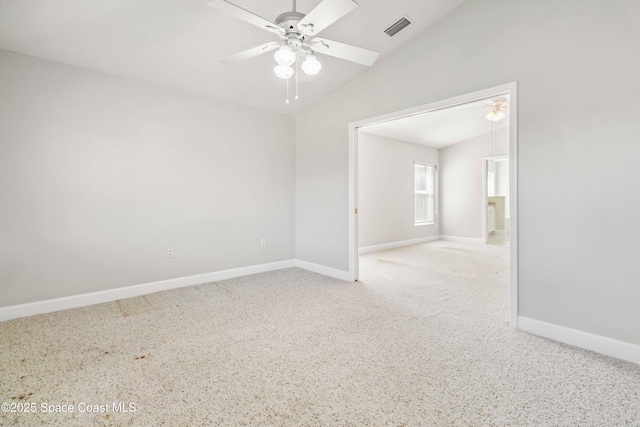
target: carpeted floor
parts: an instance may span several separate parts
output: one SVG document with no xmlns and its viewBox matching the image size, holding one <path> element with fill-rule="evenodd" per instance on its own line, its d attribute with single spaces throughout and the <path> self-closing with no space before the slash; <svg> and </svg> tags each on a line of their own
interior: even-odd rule
<svg viewBox="0 0 640 427">
<path fill-rule="evenodd" d="M 347 283 L 295 268 L 159 293 L 137 298 L 0 323 L 0 402 L 35 403 L 36 413 L 0 413 L 0 425 L 233 426 L 640 426 L 640 367 L 513 330 L 509 327 L 507 247 L 435 242 L 364 255 L 361 259 L 361 282 Z M 73 404 L 74 413 L 44 413 L 43 409 L 59 410 Z"/>
</svg>

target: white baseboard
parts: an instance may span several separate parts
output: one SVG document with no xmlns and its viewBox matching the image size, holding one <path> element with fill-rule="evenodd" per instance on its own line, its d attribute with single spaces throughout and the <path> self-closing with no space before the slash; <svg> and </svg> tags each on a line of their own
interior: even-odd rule
<svg viewBox="0 0 640 427">
<path fill-rule="evenodd" d="M 359 254 L 363 254 L 385 250 L 399 247 L 417 244 L 440 240 L 440 236 L 436 235 L 435 236 L 399 241 L 382 244 L 363 247 L 359 249 Z"/>
<path fill-rule="evenodd" d="M 472 238 L 455 236 L 441 235 L 439 236 L 440 240 L 464 243 L 484 244 L 484 242 L 482 238 Z"/>
<path fill-rule="evenodd" d="M 340 280 L 347 281 L 352 281 L 349 272 L 347 271 L 340 270 L 325 266 L 297 259 L 295 259 L 295 267 L 301 268 L 330 277 L 336 278 Z"/>
<path fill-rule="evenodd" d="M 640 364 L 640 345 L 601 336 L 574 329 L 553 324 L 522 316 L 518 316 L 518 329 L 526 332 L 585 349 L 634 363 Z"/>
<path fill-rule="evenodd" d="M 294 259 L 233 269 L 148 283 L 65 297 L 5 307 L 0 307 L 0 321 L 4 321 L 19 318 L 108 302 L 144 295 L 166 290 L 178 288 L 265 272 L 294 267 Z"/>
</svg>

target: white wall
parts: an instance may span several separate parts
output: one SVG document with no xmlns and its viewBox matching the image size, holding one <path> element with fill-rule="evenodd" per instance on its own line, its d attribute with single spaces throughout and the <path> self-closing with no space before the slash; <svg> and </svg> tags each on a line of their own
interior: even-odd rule
<svg viewBox="0 0 640 427">
<path fill-rule="evenodd" d="M 438 150 L 421 145 L 390 139 L 360 131 L 358 137 L 358 238 L 359 248 L 439 235 L 438 227 L 435 225 L 414 226 L 414 161 L 438 165 Z"/>
<path fill-rule="evenodd" d="M 497 0 L 468 0 L 445 18 L 300 115 L 296 124 L 296 258 L 347 271 L 349 263 L 348 248 L 348 123 L 354 122 L 518 80 L 519 314 L 534 319 L 640 345 L 640 311 L 636 305 L 640 298 L 640 263 L 636 262 L 640 248 L 640 119 L 640 84 L 639 27 L 640 1 L 565 0 L 557 1 Z"/>
<path fill-rule="evenodd" d="M 449 236 L 479 239 L 483 238 L 482 228 L 483 214 L 483 186 L 487 184 L 483 179 L 483 162 L 485 157 L 492 155 L 496 156 L 508 154 L 508 128 L 503 128 L 496 131 L 494 137 L 495 141 L 493 149 L 491 141 L 492 137 L 490 133 L 444 148 L 440 150 L 441 184 L 442 235 Z"/>
<path fill-rule="evenodd" d="M 0 290 L 0 307 L 288 259 L 294 257 L 294 126 L 291 117 L 213 101 L 138 82 L 0 50 Z M 166 247 L 174 247 L 174 259 L 166 259 Z M 259 248 L 259 238 L 267 238 L 267 247 Z"/>
</svg>

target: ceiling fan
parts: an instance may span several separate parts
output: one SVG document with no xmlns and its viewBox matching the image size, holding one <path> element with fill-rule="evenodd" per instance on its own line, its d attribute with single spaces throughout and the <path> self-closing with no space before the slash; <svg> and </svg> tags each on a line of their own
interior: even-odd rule
<svg viewBox="0 0 640 427">
<path fill-rule="evenodd" d="M 294 70 L 291 66 L 299 59 L 305 59 L 300 68 L 307 74 L 314 75 L 320 71 L 321 65 L 314 53 L 320 53 L 367 66 L 372 66 L 378 57 L 379 52 L 323 38 L 316 37 L 320 32 L 347 14 L 359 5 L 352 0 L 323 0 L 307 15 L 296 11 L 296 0 L 293 0 L 292 11 L 281 13 L 273 23 L 225 0 L 214 0 L 207 3 L 211 7 L 275 34 L 280 37 L 281 42 L 270 42 L 221 59 L 221 62 L 229 64 L 248 59 L 278 49 L 274 56 L 277 62 L 274 71 L 277 76 L 283 79 L 288 79 L 294 75 Z"/>
<path fill-rule="evenodd" d="M 454 109 L 453 111 L 480 110 L 485 110 L 489 109 L 489 112 L 483 117 L 492 122 L 498 122 L 506 117 L 506 112 L 509 107 L 509 103 L 507 98 L 501 96 L 488 101 L 487 101 L 485 105 L 476 107 Z"/>
<path fill-rule="evenodd" d="M 484 106 L 492 109 L 485 117 L 487 120 L 495 122 L 499 121 L 506 117 L 505 111 L 509 108 L 509 104 L 506 97 L 498 97 L 489 102 Z"/>
</svg>

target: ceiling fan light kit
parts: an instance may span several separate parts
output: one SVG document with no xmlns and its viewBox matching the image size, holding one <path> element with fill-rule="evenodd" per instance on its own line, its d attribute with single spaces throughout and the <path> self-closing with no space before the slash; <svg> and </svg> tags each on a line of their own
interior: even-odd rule
<svg viewBox="0 0 640 427">
<path fill-rule="evenodd" d="M 321 70 L 322 66 L 313 52 L 307 54 L 305 60 L 301 66 L 302 70 L 308 75 L 315 75 Z"/>
<path fill-rule="evenodd" d="M 284 65 L 289 66 L 293 64 L 296 60 L 296 56 L 289 47 L 289 46 L 283 43 L 274 55 L 274 59 L 276 60 L 279 65 Z"/>
<path fill-rule="evenodd" d="M 496 122 L 502 120 L 506 115 L 505 113 L 499 110 L 492 110 L 492 111 L 488 113 L 485 117 L 487 120 Z"/>
<path fill-rule="evenodd" d="M 251 58 L 276 49 L 274 57 L 277 63 L 273 70 L 277 77 L 287 80 L 287 94 L 288 92 L 288 80 L 295 75 L 296 79 L 296 100 L 298 99 L 297 87 L 298 67 L 307 75 L 317 75 L 323 67 L 314 53 L 319 53 L 368 66 L 372 66 L 380 53 L 374 51 L 322 38 L 315 37 L 318 33 L 338 20 L 358 6 L 354 0 L 322 0 L 310 13 L 306 15 L 296 11 L 296 1 L 293 0 L 292 11 L 281 13 L 273 23 L 225 0 L 214 0 L 207 3 L 211 7 L 268 31 L 277 34 L 282 40 L 279 45 L 270 43 L 241 52 L 222 59 L 219 61 L 228 64 Z M 304 57 L 302 64 L 294 69 L 292 65 L 298 61 Z"/>
<path fill-rule="evenodd" d="M 274 67 L 274 71 L 277 77 L 281 78 L 282 79 L 289 79 L 292 75 L 293 77 L 294 72 L 293 68 L 289 65 L 283 64 L 279 64 Z"/>
<path fill-rule="evenodd" d="M 487 107 L 491 107 L 493 109 L 484 117 L 488 120 L 494 122 L 500 121 L 506 117 L 505 111 L 509 105 L 506 98 L 502 97 L 494 99 L 489 103 L 488 102 Z"/>
<path fill-rule="evenodd" d="M 293 76 L 294 71 L 291 67 L 298 59 L 298 55 L 305 55 L 305 60 L 301 66 L 302 70 L 308 75 L 316 75 L 321 69 L 321 64 L 317 59 L 314 53 L 311 51 L 306 52 L 301 50 L 296 53 L 287 45 L 284 43 L 274 55 L 274 58 L 278 64 L 274 69 L 276 76 L 283 79 L 288 79 Z"/>
</svg>

